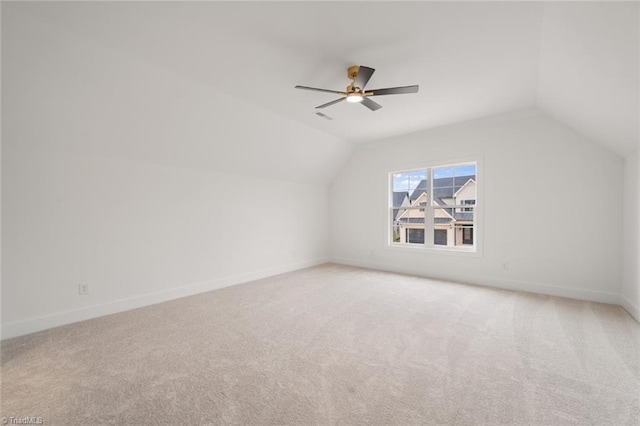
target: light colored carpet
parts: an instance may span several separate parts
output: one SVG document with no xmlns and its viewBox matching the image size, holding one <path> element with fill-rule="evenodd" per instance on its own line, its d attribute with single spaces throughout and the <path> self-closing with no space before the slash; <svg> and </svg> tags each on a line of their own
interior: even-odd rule
<svg viewBox="0 0 640 426">
<path fill-rule="evenodd" d="M 43 416 L 46 425 L 148 424 L 189 425 L 238 424 L 316 424 L 585 425 L 638 425 L 640 421 L 640 325 L 618 306 L 483 288 L 329 264 L 5 341 L 2 345 L 2 416 Z"/>
</svg>

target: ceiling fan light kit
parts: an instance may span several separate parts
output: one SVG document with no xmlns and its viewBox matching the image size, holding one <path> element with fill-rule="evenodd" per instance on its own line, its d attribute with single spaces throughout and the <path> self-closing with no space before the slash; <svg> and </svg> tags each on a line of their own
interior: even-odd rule
<svg viewBox="0 0 640 426">
<path fill-rule="evenodd" d="M 335 104 L 345 100 L 350 103 L 360 103 L 372 111 L 375 111 L 383 107 L 381 105 L 370 99 L 370 97 L 383 95 L 400 94 L 417 93 L 419 89 L 418 85 L 389 88 L 370 90 L 365 91 L 365 87 L 376 70 L 370 67 L 354 65 L 348 68 L 347 75 L 351 82 L 346 88 L 344 92 L 340 91 L 303 86 L 298 85 L 294 87 L 299 89 L 324 92 L 342 95 L 339 99 L 317 106 L 316 109 L 321 109 Z"/>
<path fill-rule="evenodd" d="M 346 96 L 346 101 L 352 103 L 357 103 L 362 102 L 363 98 L 364 99 L 362 95 L 360 93 L 356 93 L 354 92 L 352 93 L 348 93 L 347 98 Z"/>
</svg>

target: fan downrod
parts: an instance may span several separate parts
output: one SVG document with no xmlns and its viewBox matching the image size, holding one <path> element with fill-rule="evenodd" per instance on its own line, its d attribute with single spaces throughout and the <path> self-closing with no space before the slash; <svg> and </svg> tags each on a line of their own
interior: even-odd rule
<svg viewBox="0 0 640 426">
<path fill-rule="evenodd" d="M 346 91 L 348 93 L 360 92 L 354 85 L 356 77 L 357 77 L 359 70 L 360 66 L 356 65 L 352 66 L 350 66 L 347 71 L 348 78 L 351 80 L 351 83 L 347 86 Z"/>
</svg>

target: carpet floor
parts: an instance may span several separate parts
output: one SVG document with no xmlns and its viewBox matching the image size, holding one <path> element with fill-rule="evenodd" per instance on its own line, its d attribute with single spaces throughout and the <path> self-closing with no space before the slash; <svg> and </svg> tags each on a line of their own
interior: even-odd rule
<svg viewBox="0 0 640 426">
<path fill-rule="evenodd" d="M 640 425 L 640 325 L 618 306 L 472 286 L 337 265 L 328 264 L 139 309 L 77 323 L 2 342 L 2 417 L 41 417 L 46 425 L 115 425 L 334 424 L 561 425 Z"/>
</svg>

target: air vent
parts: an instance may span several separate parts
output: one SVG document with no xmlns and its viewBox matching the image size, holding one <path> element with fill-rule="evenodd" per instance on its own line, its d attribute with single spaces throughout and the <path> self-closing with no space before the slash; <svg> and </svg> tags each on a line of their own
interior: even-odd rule
<svg viewBox="0 0 640 426">
<path fill-rule="evenodd" d="M 328 120 L 333 120 L 333 118 L 321 112 L 315 112 L 317 113 L 314 113 L 320 117 L 324 118 Z"/>
</svg>

